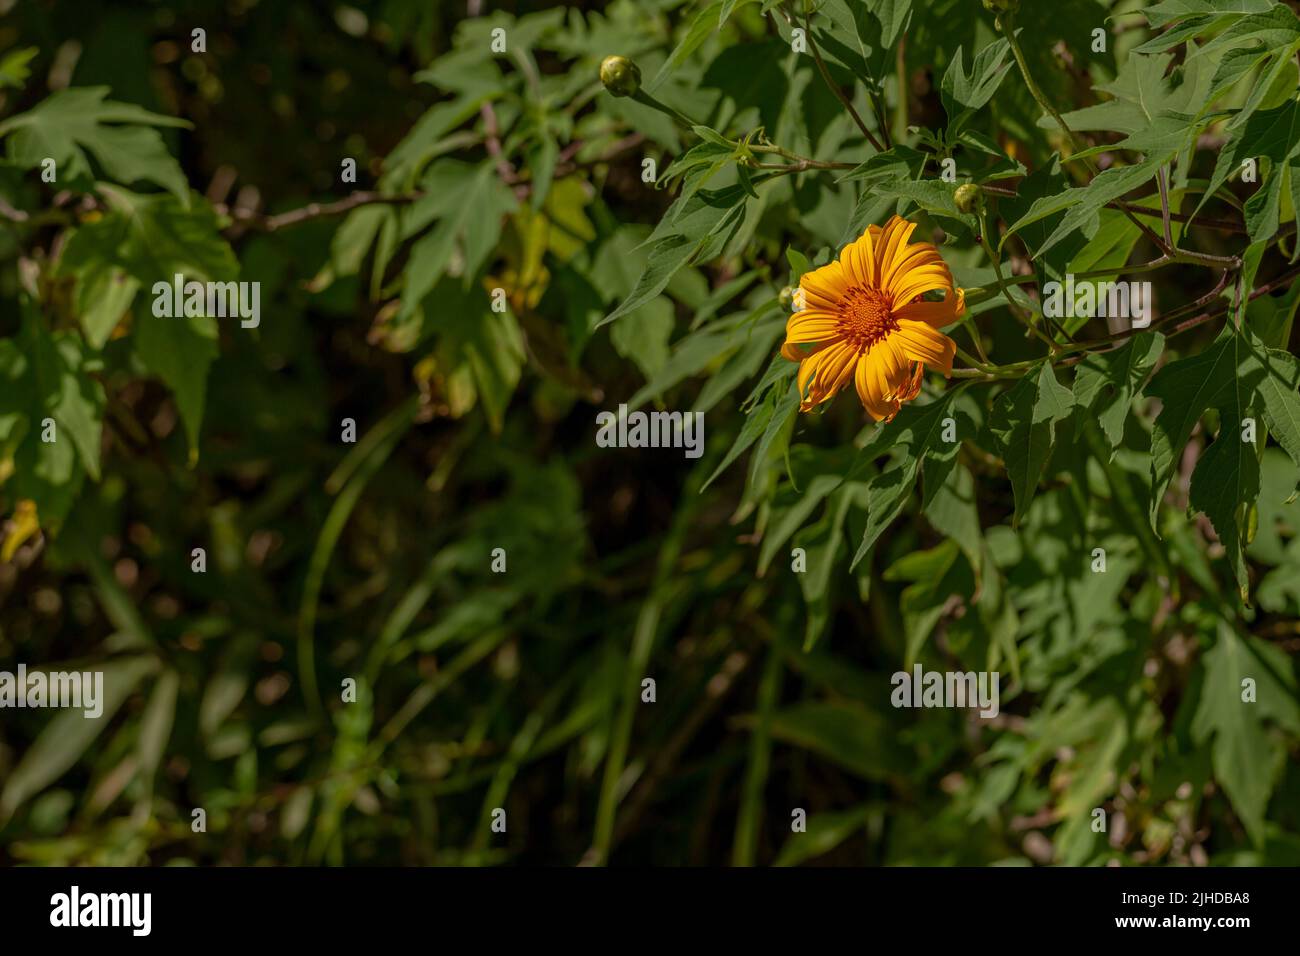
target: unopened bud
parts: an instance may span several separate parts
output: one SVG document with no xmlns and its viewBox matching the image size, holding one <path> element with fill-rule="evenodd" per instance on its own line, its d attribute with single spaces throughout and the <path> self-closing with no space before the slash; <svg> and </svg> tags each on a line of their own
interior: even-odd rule
<svg viewBox="0 0 1300 956">
<path fill-rule="evenodd" d="M 968 214 L 974 212 L 978 207 L 982 194 L 979 186 L 968 182 L 958 187 L 954 194 L 954 201 L 960 212 Z"/>
<path fill-rule="evenodd" d="M 618 98 L 634 95 L 639 91 L 641 83 L 641 72 L 633 61 L 621 55 L 611 55 L 602 60 L 599 71 L 601 82 L 610 93 Z"/>
<path fill-rule="evenodd" d="M 1019 0 L 982 0 L 984 8 L 989 11 L 995 13 L 1013 13 L 1017 12 L 1020 6 Z"/>
</svg>

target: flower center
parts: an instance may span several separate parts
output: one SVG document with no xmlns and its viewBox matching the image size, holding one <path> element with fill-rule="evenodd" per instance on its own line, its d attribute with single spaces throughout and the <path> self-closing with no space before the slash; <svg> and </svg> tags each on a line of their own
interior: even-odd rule
<svg viewBox="0 0 1300 956">
<path fill-rule="evenodd" d="M 859 350 L 866 349 L 900 327 L 892 315 L 890 298 L 879 289 L 856 287 L 849 288 L 839 303 L 838 314 L 841 329 Z"/>
</svg>

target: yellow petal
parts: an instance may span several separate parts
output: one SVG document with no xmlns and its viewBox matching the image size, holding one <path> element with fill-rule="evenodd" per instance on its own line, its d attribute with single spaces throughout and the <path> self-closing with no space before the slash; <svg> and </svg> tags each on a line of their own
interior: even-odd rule
<svg viewBox="0 0 1300 956">
<path fill-rule="evenodd" d="M 843 374 L 846 368 L 856 357 L 855 349 L 843 343 L 835 343 L 801 362 L 797 379 L 801 397 L 801 410 L 806 411 L 832 397 L 848 378 Z"/>
<path fill-rule="evenodd" d="M 953 287 L 953 280 L 950 272 L 945 265 L 929 265 L 912 270 L 905 274 L 890 291 L 894 308 L 899 309 L 921 294 L 937 289 L 941 289 L 948 293 Z"/>
<path fill-rule="evenodd" d="M 955 294 L 949 295 L 945 300 L 936 302 L 924 301 L 910 302 L 893 310 L 892 315 L 899 320 L 904 319 L 923 322 L 935 328 L 942 328 L 958 320 L 964 313 L 964 292 L 958 289 Z"/>
<path fill-rule="evenodd" d="M 877 422 L 889 416 L 892 407 L 885 400 L 879 385 L 880 380 L 874 373 L 875 360 L 869 354 L 858 361 L 855 371 L 855 387 L 863 407 Z"/>
<path fill-rule="evenodd" d="M 840 331 L 839 319 L 836 314 L 819 309 L 807 309 L 791 315 L 787 322 L 786 343 L 811 343 L 823 341 L 838 335 Z"/>
<path fill-rule="evenodd" d="M 786 358 L 795 361 L 800 361 L 844 337 L 839 325 L 839 320 L 834 314 L 821 310 L 804 310 L 794 314 L 788 319 L 786 337 L 781 353 Z"/>
<path fill-rule="evenodd" d="M 889 274 L 901 252 L 905 247 L 911 234 L 916 229 L 916 224 L 903 219 L 895 215 L 886 224 L 882 238 L 877 248 L 877 275 L 882 276 Z"/>
<path fill-rule="evenodd" d="M 0 552 L 0 561 L 9 562 L 22 544 L 41 530 L 35 502 L 29 499 L 21 499 L 16 506 L 11 521 L 11 525 Z"/>
<path fill-rule="evenodd" d="M 944 265 L 943 259 L 931 243 L 918 243 L 906 247 L 896 259 L 891 270 L 882 277 L 881 289 L 892 289 L 904 279 L 910 271 L 926 266 Z"/>
<path fill-rule="evenodd" d="M 898 329 L 890 335 L 890 339 L 895 340 L 902 353 L 907 359 L 924 363 L 929 367 L 939 369 L 947 376 L 951 373 L 953 359 L 955 352 L 955 342 L 947 336 L 923 322 L 900 318 Z"/>
<path fill-rule="evenodd" d="M 852 277 L 854 285 L 864 288 L 876 288 L 878 283 L 875 262 L 875 244 L 869 228 L 856 240 L 845 246 L 840 255 L 839 261 L 848 275 Z"/>
<path fill-rule="evenodd" d="M 850 286 L 850 280 L 839 260 L 832 260 L 830 263 L 802 276 L 800 280 L 800 288 L 803 294 L 805 309 L 813 309 L 834 311 Z"/>
<path fill-rule="evenodd" d="M 871 351 L 871 360 L 869 374 L 873 393 L 880 396 L 879 400 L 881 415 L 879 420 L 890 421 L 901 407 L 897 396 L 906 381 L 906 370 L 901 358 L 887 340 L 876 345 Z"/>
</svg>

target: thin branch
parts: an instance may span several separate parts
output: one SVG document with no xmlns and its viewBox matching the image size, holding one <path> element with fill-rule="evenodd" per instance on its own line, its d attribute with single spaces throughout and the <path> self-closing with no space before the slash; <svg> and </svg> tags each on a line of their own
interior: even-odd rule
<svg viewBox="0 0 1300 956">
<path fill-rule="evenodd" d="M 867 126 L 849 99 L 830 75 L 817 46 L 813 39 L 809 16 L 805 14 L 804 20 L 806 37 L 810 49 L 813 54 L 816 64 L 826 84 L 845 107 L 863 134 L 878 152 L 885 151 L 884 147 Z"/>
<path fill-rule="evenodd" d="M 1041 107 L 1051 115 L 1066 137 L 1075 153 L 1082 153 L 1081 142 L 1032 77 L 1016 34 L 1012 13 L 999 13 L 995 19 L 996 24 L 1007 40 L 1022 76 L 1031 94 Z M 1172 248 L 1164 243 L 1158 236 L 1136 218 L 1132 212 L 1123 209 L 1127 218 L 1136 225 L 1166 254 L 1171 254 Z M 1098 176 L 1100 171 L 1091 156 L 1080 156 L 1092 178 Z"/>
<path fill-rule="evenodd" d="M 1143 328 L 1133 327 L 1098 339 L 1075 343 L 1062 349 L 1063 358 L 1053 363 L 1057 366 L 1073 365 L 1083 360 L 1089 354 L 1097 354 L 1114 350 L 1103 346 L 1117 346 L 1140 331 L 1167 329 L 1165 337 L 1171 337 L 1200 326 L 1222 315 L 1229 307 L 1228 303 L 1221 303 L 1213 308 L 1172 325 L 1181 316 L 1205 305 L 1225 288 L 1228 274 L 1226 269 L 1221 275 L 1219 282 L 1213 290 L 1194 302 L 1172 311 L 1153 324 Z M 995 367 L 988 372 L 977 368 L 954 370 L 951 377 L 987 381 L 1017 377 L 1041 363 L 1042 358 Z M 1270 293 L 1300 277 L 1300 264 L 1283 272 L 1269 282 L 1253 290 L 1247 298 L 1251 301 Z"/>
<path fill-rule="evenodd" d="M 484 121 L 485 139 L 485 146 L 489 155 L 496 161 L 500 178 L 508 185 L 513 185 L 517 180 L 517 173 L 512 165 L 504 155 L 500 141 L 499 126 L 493 106 L 490 102 L 484 102 L 480 108 L 480 114 Z"/>
<path fill-rule="evenodd" d="M 1170 211 L 1168 217 L 1171 221 L 1238 234 L 1246 235 L 1247 231 L 1243 225 L 1220 219 L 1200 218 Z M 1163 216 L 1162 211 L 1120 200 L 1116 200 L 1107 204 L 1107 207 L 1130 211 L 1147 217 Z"/>
<path fill-rule="evenodd" d="M 25 222 L 30 218 L 28 213 L 12 206 L 0 196 L 0 217 L 15 222 Z"/>
<path fill-rule="evenodd" d="M 1027 335 L 1032 333 L 1042 340 L 1048 346 L 1050 354 L 1055 355 L 1060 349 L 1059 344 L 1052 338 L 1041 331 L 1033 320 L 1033 316 L 1022 311 L 1011 295 L 1001 267 L 1000 256 L 993 248 L 988 237 L 988 218 L 986 212 L 982 207 L 979 216 L 979 232 L 978 239 L 993 268 L 998 288 L 1007 301 L 1008 307 L 1017 320 L 1024 324 L 1028 330 Z"/>
<path fill-rule="evenodd" d="M 244 229 L 271 232 L 318 218 L 343 214 L 363 206 L 379 204 L 401 206 L 417 201 L 426 195 L 422 190 L 398 194 L 387 194 L 374 191 L 357 191 L 342 199 L 325 203 L 313 202 L 299 208 L 275 215 L 260 214 L 251 209 L 216 207 L 217 211 L 229 215 L 234 223 Z M 579 162 L 571 160 L 583 144 L 579 141 L 569 144 L 560 156 L 570 159 L 566 164 L 557 164 L 556 179 L 579 169 L 614 159 L 643 142 L 644 138 L 641 134 L 633 134 L 613 144 L 609 150 L 596 159 Z M 518 178 L 514 187 L 526 191 L 530 188 L 526 178 Z M 843 168 L 852 168 L 852 164 L 841 164 Z"/>
<path fill-rule="evenodd" d="M 1172 235 L 1167 178 L 1167 167 L 1161 166 L 1157 172 L 1157 177 L 1161 202 L 1161 206 L 1164 240 L 1171 248 L 1175 248 Z"/>
<path fill-rule="evenodd" d="M 268 216 L 248 210 L 235 209 L 228 212 L 234 221 L 244 227 L 267 232 L 271 232 L 317 218 L 342 214 L 362 206 L 378 204 L 403 205 L 416 201 L 424 196 L 423 192 L 400 194 L 384 194 L 372 191 L 358 191 L 343 199 L 327 203 L 314 202 L 293 210 L 272 216 Z"/>
<path fill-rule="evenodd" d="M 824 162 L 805 158 L 789 164 L 779 164 L 755 162 L 751 164 L 754 168 L 779 171 L 784 173 L 799 172 L 815 169 L 822 170 L 840 170 L 856 168 L 856 164 L 844 163 L 836 163 Z"/>
</svg>

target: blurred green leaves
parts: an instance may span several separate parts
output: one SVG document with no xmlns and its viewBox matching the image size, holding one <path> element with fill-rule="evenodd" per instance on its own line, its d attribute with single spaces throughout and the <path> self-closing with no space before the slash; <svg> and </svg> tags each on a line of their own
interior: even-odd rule
<svg viewBox="0 0 1300 956">
<path fill-rule="evenodd" d="M 968 2 L 613 2 L 478 16 L 401 3 L 370 11 L 360 37 L 325 12 L 258 5 L 192 55 L 160 19 L 127 57 L 97 10 L 76 10 L 84 59 L 67 59 L 69 3 L 17 8 L 11 49 L 0 51 L 0 515 L 12 559 L 0 565 L 0 660 L 105 670 L 110 692 L 104 718 L 25 712 L 0 728 L 0 841 L 15 860 L 60 863 L 876 863 L 891 864 L 1283 862 L 1300 829 L 1294 620 L 1300 612 L 1300 366 L 1294 356 L 1296 162 L 1293 13 L 1269 1 L 1156 3 L 1143 26 L 1111 3 L 1021 6 L 1025 63 L 1075 134 L 1070 138 L 1029 89 L 1008 37 Z M 801 414 L 795 363 L 777 354 L 799 280 L 892 213 L 912 218 L 967 290 L 952 379 L 923 375 L 920 395 L 883 426 L 867 418 L 851 392 Z M 1000 716 L 888 706 L 891 673 L 913 667 L 1001 674 Z M 595 414 L 619 406 L 705 415 L 704 457 L 595 445 Z M 264 283 L 259 328 L 153 314 L 153 284 L 174 278 Z M 1153 282 L 1150 329 L 1121 316 L 1043 317 L 1043 282 L 1127 276 Z M 658 105 L 605 93 L 597 67 L 611 53 L 635 59 Z M 980 217 L 956 206 L 956 189 L 978 183 Z M 342 157 L 358 159 L 358 183 L 337 181 Z M 504 835 L 487 827 L 497 807 L 511 819 Z"/>
</svg>

